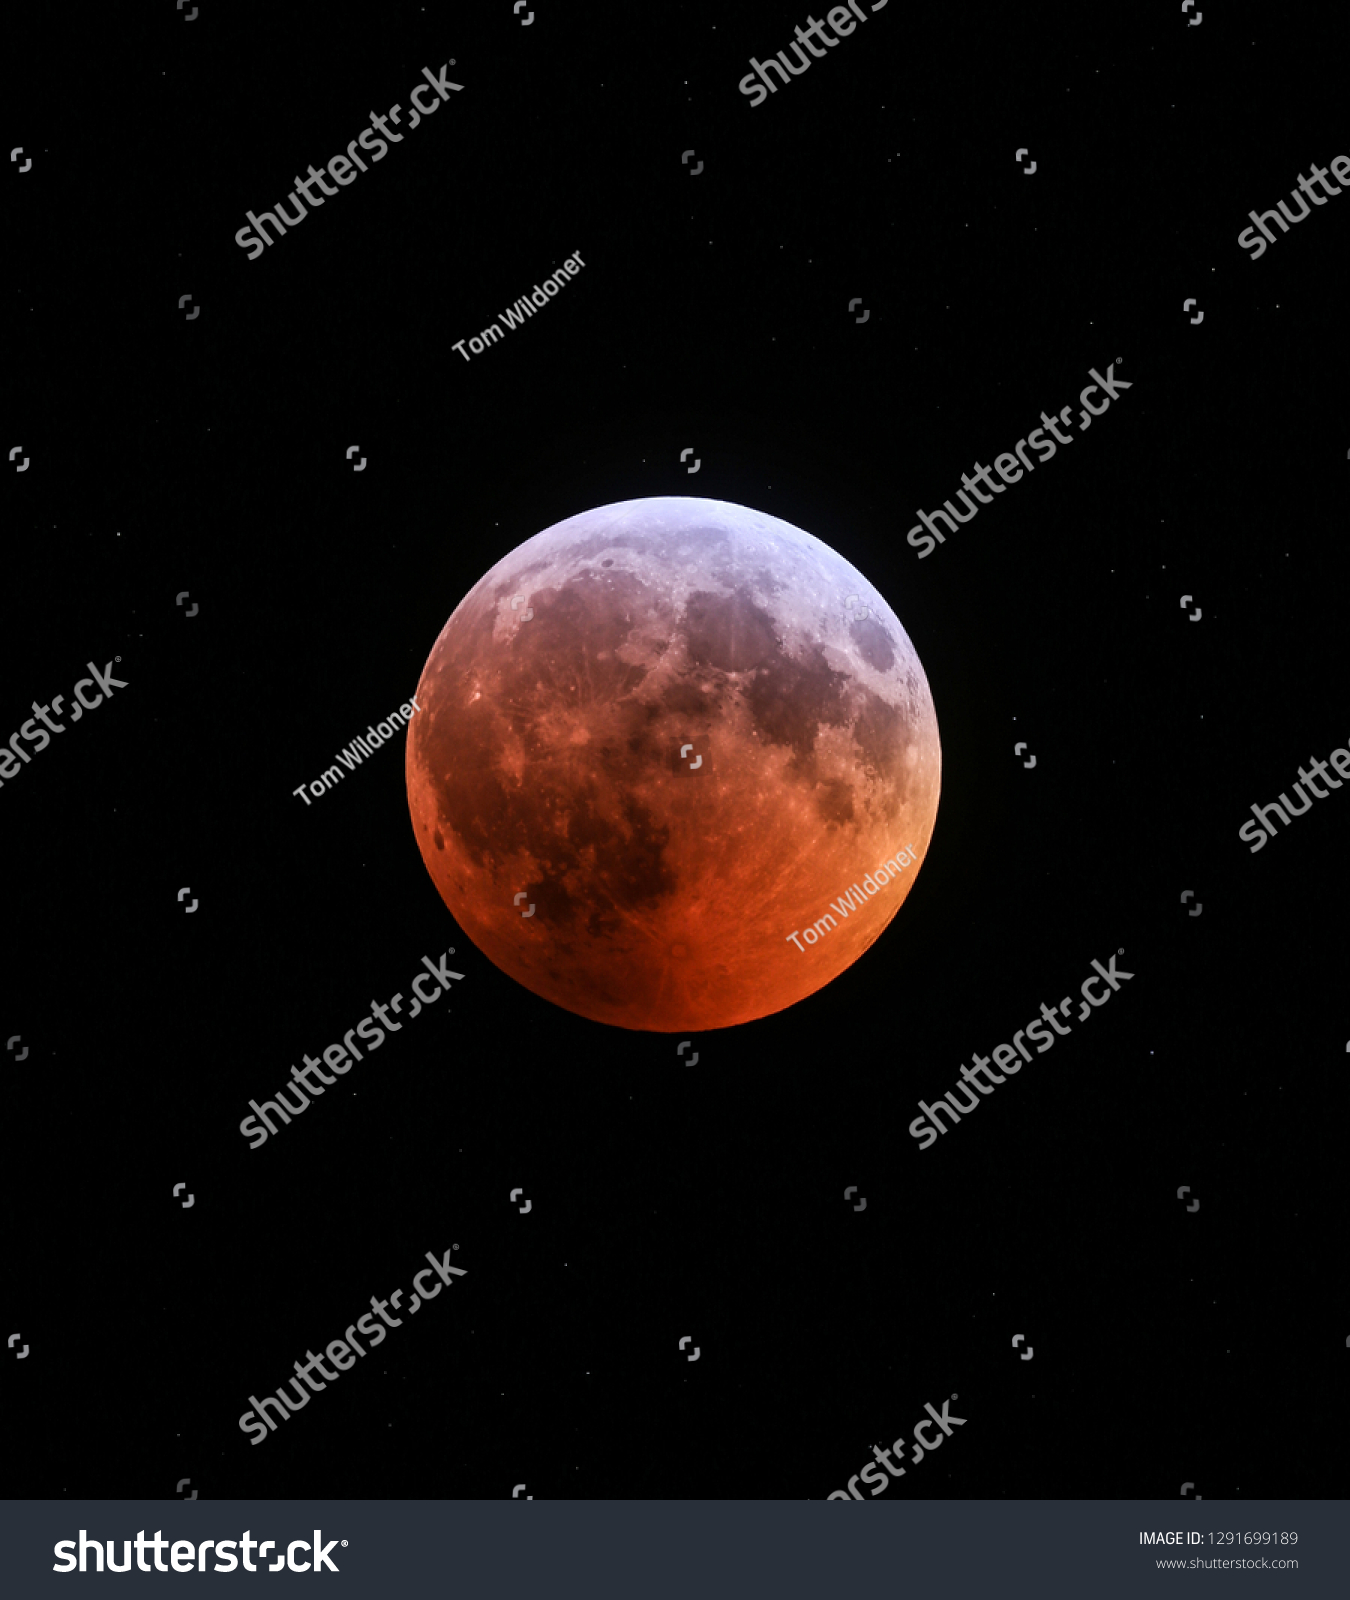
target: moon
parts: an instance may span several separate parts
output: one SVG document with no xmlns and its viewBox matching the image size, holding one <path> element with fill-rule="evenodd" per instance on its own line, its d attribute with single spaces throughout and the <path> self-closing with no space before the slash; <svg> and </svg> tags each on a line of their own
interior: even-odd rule
<svg viewBox="0 0 1350 1600">
<path fill-rule="evenodd" d="M 431 880 L 462 930 L 495 965 L 537 995 L 587 1019 L 633 1030 L 687 1033 L 744 1024 L 787 1008 L 828 984 L 874 944 L 910 892 L 936 825 L 941 758 L 935 706 L 916 649 L 883 596 L 847 561 L 817 537 L 756 509 L 699 497 L 655 497 L 595 507 L 542 530 L 502 558 L 457 605 L 425 660 L 406 746 L 406 785 L 414 835 Z"/>
</svg>

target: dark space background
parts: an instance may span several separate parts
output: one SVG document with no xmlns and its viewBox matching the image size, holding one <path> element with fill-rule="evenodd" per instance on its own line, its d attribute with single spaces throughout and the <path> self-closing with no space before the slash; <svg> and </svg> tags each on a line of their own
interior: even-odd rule
<svg viewBox="0 0 1350 1600">
<path fill-rule="evenodd" d="M 7 924 L 0 1101 L 4 1328 L 31 1351 L 0 1350 L 9 1496 L 68 1496 L 322 1497 L 825 1497 L 951 1393 L 967 1426 L 887 1492 L 902 1497 L 1323 1497 L 1343 1492 L 1350 1300 L 1345 1277 L 1348 796 L 1334 793 L 1253 857 L 1238 827 L 1350 735 L 1345 642 L 1350 201 L 1328 203 L 1252 262 L 1236 234 L 1349 146 L 1338 8 L 1129 7 L 925 8 L 891 4 L 759 108 L 736 85 L 816 10 L 764 4 L 603 7 L 391 5 L 345 15 L 199 2 L 195 21 L 162 3 L 21 18 L 5 68 L 6 134 L 34 165 L 6 164 L 4 451 L 4 574 L 0 738 L 114 654 L 127 684 L 0 789 Z M 937 705 L 945 768 L 935 839 L 911 895 L 875 948 L 822 993 L 757 1024 L 700 1036 L 689 1068 L 669 1036 L 605 1029 L 535 999 L 459 938 L 416 852 L 403 789 L 402 738 L 308 809 L 291 792 L 408 696 L 444 620 L 484 570 L 536 531 L 593 505 L 666 493 L 754 505 L 824 538 L 885 592 L 919 651 Z M 450 944 L 466 977 L 453 996 L 256 1153 L 236 1130 L 259 1100 Z M 1120 949 L 1134 978 L 1103 1010 L 928 1151 L 906 1132 L 924 1100 Z M 467 1276 L 257 1448 L 235 1419 L 452 1241 Z M 316 215 L 251 262 L 233 234 L 449 58 L 465 90 Z M 927 510 L 1111 365 L 1133 386 L 1090 428 L 921 561 L 903 534 Z M 586 267 L 545 311 L 467 365 L 452 349 L 577 251 Z"/>
</svg>

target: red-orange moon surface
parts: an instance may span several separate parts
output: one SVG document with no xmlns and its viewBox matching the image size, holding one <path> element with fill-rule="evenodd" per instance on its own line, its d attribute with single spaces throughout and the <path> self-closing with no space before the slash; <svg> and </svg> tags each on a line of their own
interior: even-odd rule
<svg viewBox="0 0 1350 1600">
<path fill-rule="evenodd" d="M 663 496 L 606 505 L 563 520 L 506 554 L 457 605 L 425 661 L 406 747 L 406 782 L 414 833 L 432 881 L 463 931 L 491 961 L 534 993 L 586 1018 L 639 1031 L 693 1032 L 750 1022 L 794 1004 L 829 983 L 875 942 L 909 893 L 932 837 L 940 787 L 940 746 L 933 698 L 912 642 L 884 598 L 850 563 L 816 537 L 767 514 L 726 502 Z"/>
</svg>

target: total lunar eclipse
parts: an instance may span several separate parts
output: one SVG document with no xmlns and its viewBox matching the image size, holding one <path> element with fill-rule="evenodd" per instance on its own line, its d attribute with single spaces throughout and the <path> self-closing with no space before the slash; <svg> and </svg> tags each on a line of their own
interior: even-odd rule
<svg viewBox="0 0 1350 1600">
<path fill-rule="evenodd" d="M 663 496 L 617 503 L 574 515 L 530 538 L 498 562 L 457 605 L 425 661 L 406 749 L 406 783 L 415 836 L 431 878 L 463 931 L 492 962 L 536 994 L 592 1020 L 643 1031 L 694 1032 L 749 1022 L 785 1008 L 832 981 L 878 938 L 911 888 L 933 835 L 942 764 L 936 716 L 926 677 L 910 639 L 880 593 L 823 541 L 770 515 L 727 502 Z M 907 846 L 916 854 L 911 867 L 807 949 L 786 936 L 818 919 L 856 880 Z"/>
</svg>

